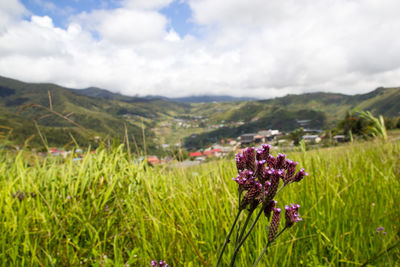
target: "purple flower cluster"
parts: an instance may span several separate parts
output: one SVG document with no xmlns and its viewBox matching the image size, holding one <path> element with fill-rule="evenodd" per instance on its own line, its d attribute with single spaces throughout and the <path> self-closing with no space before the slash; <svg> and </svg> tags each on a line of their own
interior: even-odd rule
<svg viewBox="0 0 400 267">
<path fill-rule="evenodd" d="M 286 158 L 286 155 L 279 153 L 276 158 L 270 154 L 270 145 L 264 144 L 256 150 L 252 147 L 246 148 L 240 153 L 236 155 L 236 165 L 239 175 L 232 179 L 237 182 L 239 187 L 239 192 L 247 191 L 245 192 L 239 208 L 244 209 L 249 205 L 251 210 L 256 208 L 258 204 L 263 203 L 267 206 L 273 199 L 277 193 L 280 181 L 282 179 L 284 187 L 285 186 L 293 182 L 298 182 L 308 175 L 302 168 L 296 174 L 296 168 L 298 163 Z M 273 207 L 271 208 L 265 208 L 265 213 L 268 217 Z"/>
<path fill-rule="evenodd" d="M 377 234 L 382 234 L 386 235 L 386 232 L 385 232 L 383 227 L 378 227 L 375 232 Z"/>
<path fill-rule="evenodd" d="M 157 262 L 158 261 L 155 260 L 151 261 L 151 265 L 154 267 L 167 267 L 169 266 L 168 263 L 167 265 L 165 261 L 161 261 Z"/>
<path fill-rule="evenodd" d="M 232 179 L 238 183 L 238 189 L 240 193 L 245 192 L 238 208 L 242 210 L 248 207 L 250 211 L 254 210 L 261 202 L 264 215 L 269 219 L 271 218 L 268 236 L 268 242 L 274 241 L 277 236 L 281 218 L 281 209 L 276 206 L 277 202 L 274 198 L 278 190 L 281 179 L 283 187 L 295 182 L 301 181 L 307 174 L 304 169 L 296 170 L 298 163 L 287 158 L 285 154 L 280 153 L 275 157 L 269 153 L 271 146 L 265 144 L 256 150 L 252 147 L 246 148 L 240 153 L 236 155 L 236 164 L 239 175 Z M 298 211 L 300 206 L 296 204 L 292 204 L 289 206 L 285 206 L 285 229 L 290 227 L 295 223 L 302 220 L 299 215 Z"/>
<path fill-rule="evenodd" d="M 285 213 L 286 227 L 290 227 L 295 223 L 302 220 L 299 216 L 298 211 L 300 205 L 296 204 L 292 204 L 289 206 L 285 206 Z"/>
</svg>

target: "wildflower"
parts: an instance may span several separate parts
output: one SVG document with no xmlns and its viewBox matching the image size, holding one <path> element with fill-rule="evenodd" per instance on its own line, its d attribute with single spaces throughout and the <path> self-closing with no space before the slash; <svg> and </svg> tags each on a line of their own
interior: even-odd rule
<svg viewBox="0 0 400 267">
<path fill-rule="evenodd" d="M 152 260 L 151 263 L 152 266 L 155 267 L 167 267 L 170 265 L 166 264 L 166 263 L 165 261 L 161 261 L 157 262 L 156 260 Z"/>
<path fill-rule="evenodd" d="M 267 160 L 271 146 L 272 145 L 265 144 L 264 143 L 261 147 L 256 150 L 256 159 L 260 161 L 261 160 Z"/>
<path fill-rule="evenodd" d="M 255 175 L 262 183 L 265 180 L 266 172 L 267 171 L 265 167 L 266 160 L 257 160 L 256 163 L 256 168 Z"/>
<path fill-rule="evenodd" d="M 289 206 L 285 206 L 285 211 L 286 227 L 290 227 L 295 223 L 302 220 L 299 216 L 298 211 L 300 205 L 296 204 L 292 204 Z"/>
<path fill-rule="evenodd" d="M 290 183 L 294 177 L 293 176 L 295 175 L 296 167 L 298 163 L 288 159 L 286 159 L 285 166 L 287 171 L 286 172 L 285 176 L 283 178 L 284 185 L 286 185 Z"/>
<path fill-rule="evenodd" d="M 26 197 L 25 193 L 21 191 L 17 191 L 16 193 L 12 194 L 13 199 L 14 198 L 18 198 L 21 203 L 25 198 Z"/>
<path fill-rule="evenodd" d="M 383 227 L 378 227 L 375 232 L 377 234 L 383 233 L 382 234 L 386 235 L 388 233 L 385 232 Z"/>
<path fill-rule="evenodd" d="M 293 181 L 297 182 L 301 181 L 304 177 L 304 176 L 308 176 L 308 172 L 307 174 L 303 168 L 299 170 L 293 178 Z"/>
<path fill-rule="evenodd" d="M 236 154 L 236 159 L 235 157 L 236 165 L 238 172 L 240 172 L 246 169 L 246 164 L 243 154 Z"/>
<path fill-rule="evenodd" d="M 276 194 L 279 185 L 280 177 L 281 179 L 284 175 L 284 172 L 281 170 L 274 170 L 271 177 L 271 185 L 270 185 L 266 199 L 266 201 L 269 201 L 273 199 Z"/>
<path fill-rule="evenodd" d="M 260 198 L 262 186 L 259 182 L 255 181 L 252 187 L 248 190 L 244 196 L 240 206 L 241 209 L 245 209 L 250 203 L 250 209 L 255 209 L 260 202 L 261 199 Z"/>
<path fill-rule="evenodd" d="M 267 166 L 270 168 L 276 168 L 277 162 L 276 158 L 272 155 L 268 155 L 267 160 Z"/>
<path fill-rule="evenodd" d="M 231 178 L 238 183 L 240 192 L 241 191 L 243 190 L 247 190 L 251 188 L 255 182 L 255 177 L 253 176 L 253 172 L 248 170 L 243 170 L 245 171 L 240 171 L 238 176 L 236 177 L 238 178 Z"/>
<path fill-rule="evenodd" d="M 268 237 L 268 241 L 270 242 L 274 240 L 276 235 L 278 231 L 280 220 L 281 214 L 280 216 L 281 209 L 279 208 L 273 208 L 273 213 L 269 230 Z"/>
<path fill-rule="evenodd" d="M 279 153 L 276 159 L 276 167 L 274 168 L 279 169 L 284 169 L 286 166 L 285 157 L 287 156 L 284 154 Z"/>
<path fill-rule="evenodd" d="M 244 159 L 246 163 L 246 168 L 252 171 L 255 171 L 255 154 L 254 149 L 253 147 L 249 147 L 245 149 L 244 149 L 242 153 L 243 153 Z"/>
<path fill-rule="evenodd" d="M 109 206 L 107 204 L 105 207 L 105 212 L 109 212 Z"/>
</svg>

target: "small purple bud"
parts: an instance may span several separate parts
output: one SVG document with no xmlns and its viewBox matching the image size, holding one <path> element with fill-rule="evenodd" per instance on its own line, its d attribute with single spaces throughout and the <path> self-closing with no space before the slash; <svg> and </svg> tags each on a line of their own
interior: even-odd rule
<svg viewBox="0 0 400 267">
<path fill-rule="evenodd" d="M 276 159 L 276 167 L 274 168 L 279 169 L 284 169 L 286 166 L 285 157 L 287 156 L 284 154 L 279 153 Z"/>
<path fill-rule="evenodd" d="M 109 206 L 107 204 L 105 207 L 105 212 L 109 212 Z"/>
<path fill-rule="evenodd" d="M 239 186 L 239 190 L 247 190 L 252 187 L 255 181 L 255 177 L 253 176 L 253 172 L 248 170 L 243 170 L 245 171 L 240 171 L 238 176 L 236 177 L 238 178 L 233 178 L 231 179 L 237 182 Z"/>
<path fill-rule="evenodd" d="M 261 182 L 265 181 L 266 172 L 265 165 L 266 161 L 264 160 L 259 160 L 261 161 L 256 161 L 256 170 L 255 175 L 259 180 Z"/>
<path fill-rule="evenodd" d="M 273 199 L 278 189 L 280 178 L 283 177 L 284 174 L 285 173 L 280 170 L 272 170 L 273 173 L 271 177 L 271 185 L 269 186 L 268 193 L 266 199 L 266 201 L 269 201 Z"/>
<path fill-rule="evenodd" d="M 272 145 L 264 144 L 260 147 L 262 148 L 257 149 L 256 154 L 256 159 L 259 160 L 267 160 L 271 146 Z"/>
<path fill-rule="evenodd" d="M 260 195 L 262 190 L 262 186 L 259 182 L 255 181 L 252 187 L 247 191 L 242 200 L 239 208 L 241 209 L 245 209 L 247 206 L 247 205 L 251 204 L 251 209 L 255 209 L 260 202 Z"/>
<path fill-rule="evenodd" d="M 288 159 L 286 159 L 286 168 L 287 170 L 284 178 L 283 179 L 285 185 L 289 184 L 292 180 L 295 174 L 296 168 L 296 167 L 298 163 L 290 160 Z"/>
<path fill-rule="evenodd" d="M 267 161 L 267 165 L 270 169 L 271 168 L 275 169 L 276 167 L 277 161 L 273 155 L 268 155 Z"/>
<path fill-rule="evenodd" d="M 246 164 L 243 154 L 236 154 L 236 156 L 235 161 L 236 159 L 236 164 L 238 172 L 243 171 L 245 168 L 246 170 Z"/>
<path fill-rule="evenodd" d="M 275 239 L 276 234 L 277 234 L 280 222 L 281 214 L 280 216 L 281 209 L 279 208 L 273 208 L 273 213 L 270 225 L 268 236 L 268 241 L 271 242 Z"/>
<path fill-rule="evenodd" d="M 289 206 L 285 206 L 285 211 L 286 227 L 290 227 L 295 223 L 302 220 L 299 216 L 298 211 L 300 205 L 296 204 L 292 204 Z"/>
<path fill-rule="evenodd" d="M 246 169 L 248 169 L 252 171 L 255 171 L 255 151 L 253 147 L 248 147 L 242 151 L 243 155 L 246 165 Z"/>
<path fill-rule="evenodd" d="M 307 174 L 303 168 L 299 170 L 296 174 L 293 179 L 294 182 L 298 182 L 302 180 L 305 177 L 303 176 L 308 176 L 308 172 Z"/>
</svg>

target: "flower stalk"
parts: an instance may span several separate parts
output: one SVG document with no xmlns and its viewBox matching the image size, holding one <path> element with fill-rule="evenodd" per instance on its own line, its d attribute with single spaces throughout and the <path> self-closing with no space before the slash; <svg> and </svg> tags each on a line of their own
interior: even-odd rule
<svg viewBox="0 0 400 267">
<path fill-rule="evenodd" d="M 268 241 L 262 252 L 258 258 L 254 266 L 256 266 L 266 252 L 270 244 L 286 230 L 302 219 L 298 215 L 299 204 L 292 204 L 289 206 L 285 206 L 285 218 L 286 222 L 283 229 L 278 234 L 281 217 L 281 209 L 275 205 L 278 203 L 274 199 L 279 192 L 291 183 L 300 182 L 307 174 L 302 168 L 296 173 L 296 167 L 298 163 L 286 158 L 285 154 L 278 154 L 276 158 L 270 154 L 271 145 L 264 145 L 257 149 L 252 147 L 244 149 L 242 152 L 236 155 L 236 165 L 238 172 L 238 176 L 232 179 L 238 184 L 238 212 L 231 228 L 224 242 L 215 267 L 218 267 L 222 260 L 223 255 L 230 241 L 231 236 L 236 226 L 236 229 L 236 235 L 233 252 L 229 266 L 233 267 L 237 256 L 241 248 L 254 228 L 263 213 L 270 222 L 269 229 L 267 236 Z M 244 224 L 239 223 L 237 227 L 237 223 L 243 209 L 248 209 L 247 217 Z M 256 217 L 247 231 L 247 227 L 251 220 L 253 213 L 258 209 Z"/>
</svg>

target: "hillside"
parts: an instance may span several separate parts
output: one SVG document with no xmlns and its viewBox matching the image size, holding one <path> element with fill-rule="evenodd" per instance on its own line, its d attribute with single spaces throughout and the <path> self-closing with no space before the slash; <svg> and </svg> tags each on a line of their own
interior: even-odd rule
<svg viewBox="0 0 400 267">
<path fill-rule="evenodd" d="M 242 134 L 265 129 L 278 129 L 282 131 L 291 131 L 301 126 L 298 120 L 310 120 L 305 127 L 315 129 L 322 129 L 331 127 L 344 117 L 346 113 L 355 108 L 370 110 L 376 115 L 381 114 L 389 117 L 400 116 L 400 88 L 379 88 L 369 93 L 351 96 L 333 93 L 312 93 L 288 96 L 265 100 L 252 100 L 229 102 L 209 102 L 205 100 L 218 100 L 218 97 L 189 97 L 185 101 L 203 100 L 203 103 L 181 103 L 176 99 L 170 99 L 162 97 L 131 97 L 93 87 L 85 89 L 71 89 L 52 84 L 38 84 L 26 83 L 0 76 L 0 126 L 12 127 L 14 141 L 20 144 L 34 134 L 31 144 L 40 145 L 42 141 L 33 120 L 37 120 L 41 130 L 45 134 L 50 145 L 64 145 L 72 141 L 71 134 L 78 143 L 84 146 L 97 145 L 93 141 L 93 136 L 108 137 L 116 137 L 123 141 L 126 126 L 131 143 L 142 147 L 144 133 L 147 147 L 152 151 L 164 144 L 184 143 L 187 148 L 203 147 L 222 138 L 234 138 Z M 32 104 L 39 104 L 50 109 L 49 98 L 49 91 L 53 110 L 82 125 L 89 133 L 66 120 L 55 116 L 47 116 L 48 112 L 35 108 L 25 108 Z M 221 96 L 220 100 L 237 100 L 239 99 Z M 189 138 L 193 134 L 197 135 Z"/>
<path fill-rule="evenodd" d="M 154 119 L 160 119 L 171 114 L 184 112 L 187 107 L 182 104 L 171 103 L 160 99 L 150 100 L 127 97 L 130 101 L 120 101 L 110 98 L 101 98 L 81 95 L 72 90 L 52 84 L 38 84 L 24 83 L 11 79 L 0 77 L 0 107 L 3 112 L 0 118 L 0 125 L 13 128 L 13 134 L 18 142 L 34 134 L 33 145 L 41 143 L 37 130 L 32 120 L 36 119 L 44 132 L 50 132 L 52 136 L 46 136 L 50 145 L 64 145 L 71 141 L 70 133 L 79 140 L 80 145 L 91 145 L 94 136 L 109 137 L 116 137 L 123 141 L 125 133 L 125 124 L 132 143 L 137 143 L 139 147 L 142 147 L 143 134 L 142 127 L 145 126 L 145 135 L 149 140 L 147 144 L 149 148 L 153 148 L 152 140 L 155 135 L 146 129 L 154 124 Z M 68 118 L 78 123 L 90 131 L 88 132 L 77 127 L 66 120 L 55 116 L 45 116 L 50 114 L 39 108 L 26 108 L 33 104 L 38 104 L 50 109 L 49 98 L 50 92 L 52 109 L 59 114 L 68 115 Z"/>
<path fill-rule="evenodd" d="M 395 88 L 378 88 L 370 93 L 351 96 L 349 95 L 330 93 L 311 93 L 299 95 L 290 95 L 283 97 L 272 99 L 256 101 L 246 101 L 238 103 L 234 105 L 224 104 L 214 104 L 206 103 L 197 105 L 195 109 L 198 114 L 209 117 L 212 122 L 245 122 L 245 124 L 238 126 L 233 126 L 229 125 L 185 139 L 185 146 L 189 148 L 195 148 L 205 146 L 224 138 L 234 138 L 242 134 L 247 133 L 256 132 L 263 129 L 277 129 L 285 131 L 291 131 L 301 126 L 297 120 L 310 120 L 309 124 L 305 127 L 315 129 L 322 129 L 332 127 L 340 120 L 344 118 L 345 114 L 355 108 L 366 110 L 370 110 L 374 115 L 382 115 L 388 117 L 395 117 L 400 115 L 400 87 Z"/>
</svg>

